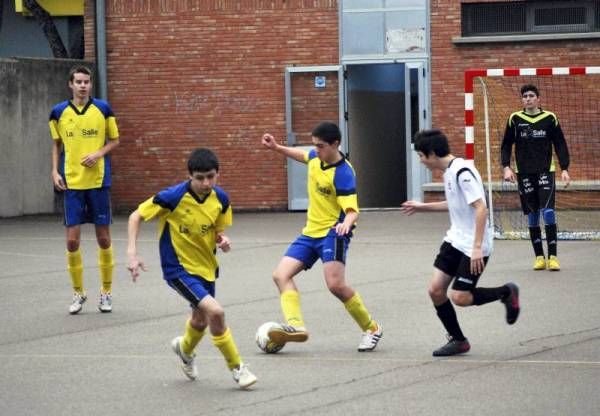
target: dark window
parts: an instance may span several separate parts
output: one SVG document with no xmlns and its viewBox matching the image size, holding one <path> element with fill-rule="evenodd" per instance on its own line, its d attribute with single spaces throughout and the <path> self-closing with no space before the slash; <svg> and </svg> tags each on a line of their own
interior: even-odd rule
<svg viewBox="0 0 600 416">
<path fill-rule="evenodd" d="M 466 3 L 461 5 L 462 27 L 462 36 L 466 37 L 470 36 L 503 35 L 543 33 L 575 33 L 600 31 L 600 0 L 572 1 L 542 1 L 482 3 Z"/>
</svg>

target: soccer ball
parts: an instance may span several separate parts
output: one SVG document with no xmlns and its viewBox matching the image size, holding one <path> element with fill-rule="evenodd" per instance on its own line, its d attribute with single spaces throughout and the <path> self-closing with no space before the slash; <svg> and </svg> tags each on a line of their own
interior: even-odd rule
<svg viewBox="0 0 600 416">
<path fill-rule="evenodd" d="M 255 336 L 255 340 L 257 345 L 260 350 L 266 353 L 276 353 L 282 349 L 285 345 L 278 344 L 272 341 L 269 337 L 268 333 L 272 328 L 277 327 L 281 328 L 281 324 L 274 322 L 266 322 L 259 327 L 257 331 Z"/>
</svg>

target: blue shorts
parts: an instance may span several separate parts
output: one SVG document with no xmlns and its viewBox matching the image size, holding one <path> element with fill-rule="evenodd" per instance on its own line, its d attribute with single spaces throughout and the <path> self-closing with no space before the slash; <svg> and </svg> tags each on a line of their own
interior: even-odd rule
<svg viewBox="0 0 600 416">
<path fill-rule="evenodd" d="M 96 189 L 80 190 L 73 190 L 67 189 L 64 194 L 64 222 L 67 227 L 74 226 L 86 223 L 92 223 L 96 225 L 107 225 L 111 224 L 112 220 L 110 198 L 110 188 L 105 187 Z"/>
<path fill-rule="evenodd" d="M 179 277 L 166 280 L 170 287 L 176 291 L 189 302 L 191 307 L 197 307 L 199 303 L 205 296 L 209 295 L 214 298 L 215 296 L 215 282 L 210 282 L 200 277 L 188 274 L 189 273 L 181 273 Z"/>
<path fill-rule="evenodd" d="M 305 270 L 310 269 L 319 258 L 324 263 L 331 261 L 338 261 L 345 264 L 347 253 L 351 239 L 351 235 L 340 236 L 336 234 L 335 229 L 331 229 L 326 237 L 318 238 L 314 238 L 303 235 L 300 236 L 290 245 L 284 255 L 301 261 L 304 265 Z"/>
</svg>

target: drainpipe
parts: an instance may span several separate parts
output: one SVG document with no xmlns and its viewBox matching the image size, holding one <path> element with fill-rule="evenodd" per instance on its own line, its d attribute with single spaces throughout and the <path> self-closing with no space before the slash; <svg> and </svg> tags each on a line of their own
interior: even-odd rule
<svg viewBox="0 0 600 416">
<path fill-rule="evenodd" d="M 105 8 L 105 0 L 96 0 L 95 3 L 96 8 L 95 12 L 96 24 L 96 55 L 97 71 L 98 87 L 97 94 L 98 98 L 106 100 L 107 98 L 107 71 L 106 48 L 106 39 Z"/>
</svg>

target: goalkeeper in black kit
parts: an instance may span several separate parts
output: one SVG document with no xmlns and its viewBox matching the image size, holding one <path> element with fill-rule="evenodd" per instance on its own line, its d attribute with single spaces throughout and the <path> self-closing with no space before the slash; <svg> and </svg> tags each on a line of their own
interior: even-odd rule
<svg viewBox="0 0 600 416">
<path fill-rule="evenodd" d="M 556 166 L 553 154 L 554 148 L 561 171 L 561 178 L 567 188 L 570 182 L 569 169 L 569 153 L 565 138 L 556 115 L 541 108 L 539 92 L 535 85 L 527 84 L 520 89 L 523 106 L 523 110 L 510 114 L 501 146 L 501 161 L 504 181 L 517 182 L 523 213 L 528 216 L 529 233 L 535 254 L 534 270 L 546 269 L 556 271 L 560 270 L 560 264 L 557 257 L 557 226 L 555 214 L 555 174 Z M 540 223 L 540 213 L 544 220 L 548 253 L 547 261 L 544 253 Z M 514 144 L 515 150 L 516 169 L 511 168 L 511 155 Z"/>
</svg>

